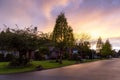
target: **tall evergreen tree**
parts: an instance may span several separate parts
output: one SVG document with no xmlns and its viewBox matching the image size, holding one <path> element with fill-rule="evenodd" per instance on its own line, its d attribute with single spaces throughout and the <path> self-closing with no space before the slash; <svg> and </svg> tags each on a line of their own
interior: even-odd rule
<svg viewBox="0 0 120 80">
<path fill-rule="evenodd" d="M 101 51 L 101 55 L 104 57 L 109 57 L 107 56 L 112 55 L 112 47 L 109 41 L 110 40 L 106 40 L 105 44 L 103 44 Z"/>
<path fill-rule="evenodd" d="M 55 43 L 57 43 L 64 42 L 66 39 L 65 35 L 66 37 L 66 35 L 68 24 L 66 19 L 64 13 L 61 13 L 56 20 L 56 22 L 53 32 L 53 37 L 52 38 Z"/>
<path fill-rule="evenodd" d="M 54 42 L 56 47 L 58 47 L 60 51 L 59 50 L 60 54 L 60 63 L 62 63 L 62 51 L 65 47 L 69 47 L 69 46 L 73 45 L 74 41 L 73 31 L 71 27 L 69 25 L 68 27 L 67 19 L 65 17 L 64 13 L 60 13 L 60 15 L 58 15 L 58 19 L 57 17 L 55 25 L 53 32 L 52 39 Z"/>
</svg>

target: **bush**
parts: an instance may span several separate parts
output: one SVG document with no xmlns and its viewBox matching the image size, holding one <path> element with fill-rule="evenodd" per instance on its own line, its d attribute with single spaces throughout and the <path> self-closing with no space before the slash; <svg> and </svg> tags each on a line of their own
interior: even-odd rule
<svg viewBox="0 0 120 80">
<path fill-rule="evenodd" d="M 62 54 L 64 55 L 63 58 L 64 59 L 69 59 L 69 53 L 64 52 L 66 53 Z"/>
<path fill-rule="evenodd" d="M 4 54 L 0 54 L 0 62 L 3 62 L 4 60 Z"/>
<path fill-rule="evenodd" d="M 7 54 L 5 58 L 6 61 L 10 61 L 14 58 L 13 55 L 14 54 Z"/>
<path fill-rule="evenodd" d="M 20 65 L 19 60 L 18 58 L 16 58 L 12 59 L 13 60 L 9 63 L 9 67 L 15 67 Z"/>
<path fill-rule="evenodd" d="M 37 60 L 44 60 L 45 59 L 42 54 L 41 54 L 38 52 L 37 51 L 34 55 L 34 59 Z"/>
<path fill-rule="evenodd" d="M 10 62 L 9 66 L 14 68 L 15 67 L 22 67 L 26 66 L 30 64 L 30 59 L 29 59 L 24 56 L 18 58 L 17 57 L 13 57 L 12 61 Z"/>
<path fill-rule="evenodd" d="M 78 58 L 78 54 L 73 54 L 72 56 L 72 60 L 77 60 Z"/>
</svg>

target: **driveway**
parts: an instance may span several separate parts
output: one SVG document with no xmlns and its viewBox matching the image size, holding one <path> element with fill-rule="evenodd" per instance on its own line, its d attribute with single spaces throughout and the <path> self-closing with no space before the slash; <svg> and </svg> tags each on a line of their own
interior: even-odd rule
<svg viewBox="0 0 120 80">
<path fill-rule="evenodd" d="M 0 75 L 0 80 L 120 80 L 120 59 L 112 59 L 108 60 L 104 60 L 98 61 L 87 63 L 79 64 L 65 67 L 53 69 L 40 71 L 31 72 L 21 73 L 14 74 L 4 75 Z"/>
</svg>

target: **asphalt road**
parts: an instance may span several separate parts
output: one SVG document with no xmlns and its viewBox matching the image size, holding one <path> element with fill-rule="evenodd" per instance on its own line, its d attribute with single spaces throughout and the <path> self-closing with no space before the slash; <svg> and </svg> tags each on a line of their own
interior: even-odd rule
<svg viewBox="0 0 120 80">
<path fill-rule="evenodd" d="M 94 62 L 79 64 L 65 67 L 53 69 L 40 71 L 31 72 L 23 73 L 12 74 L 6 75 L 0 75 L 0 80 L 120 80 L 120 59 L 111 59 L 109 60 L 103 60 Z"/>
</svg>

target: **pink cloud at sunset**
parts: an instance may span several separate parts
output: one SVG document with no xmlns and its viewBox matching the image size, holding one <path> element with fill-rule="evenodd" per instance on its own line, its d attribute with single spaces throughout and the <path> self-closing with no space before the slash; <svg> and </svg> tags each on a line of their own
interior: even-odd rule
<svg viewBox="0 0 120 80">
<path fill-rule="evenodd" d="M 32 25 L 37 26 L 40 31 L 47 32 L 52 32 L 53 28 L 55 24 L 55 21 L 57 17 L 62 11 L 65 12 L 66 17 L 69 25 L 73 28 L 75 36 L 78 38 L 80 37 L 76 35 L 78 35 L 81 33 L 88 33 L 91 35 L 92 39 L 96 39 L 100 36 L 104 39 L 111 38 L 115 38 L 113 41 L 113 39 L 110 41 L 114 43 L 115 40 L 119 45 L 118 41 L 118 37 L 120 37 L 120 18 L 119 20 L 120 14 L 120 0 L 0 0 L 0 28 L 2 29 L 4 28 L 3 24 L 5 24 L 12 28 L 15 28 L 15 24 L 16 24 L 21 28 L 23 28 Z M 117 48 L 118 46 L 115 42 L 116 46 Z"/>
</svg>

